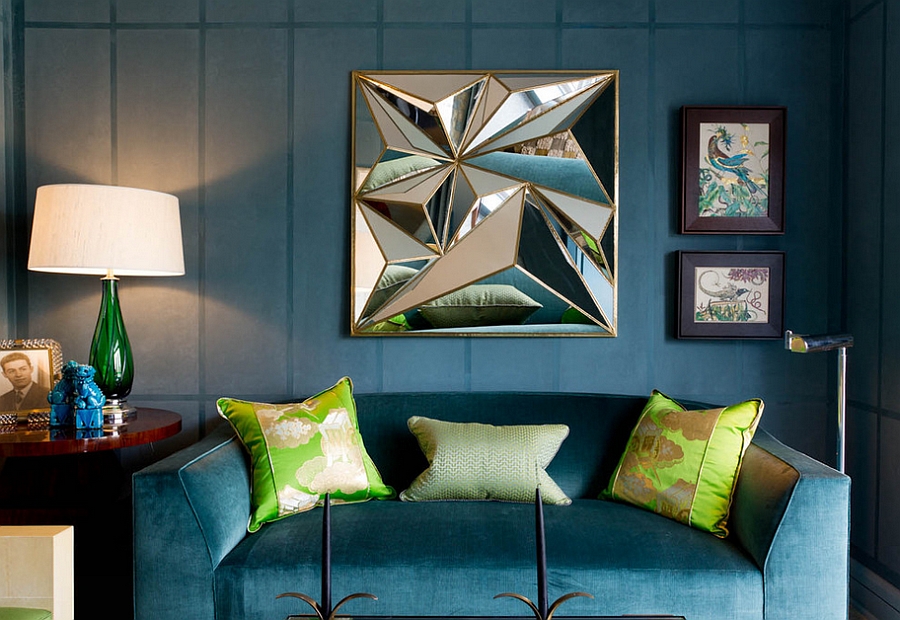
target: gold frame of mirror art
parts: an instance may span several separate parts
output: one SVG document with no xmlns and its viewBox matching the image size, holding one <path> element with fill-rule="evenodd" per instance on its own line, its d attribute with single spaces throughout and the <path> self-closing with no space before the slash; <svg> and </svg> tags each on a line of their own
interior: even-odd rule
<svg viewBox="0 0 900 620">
<path fill-rule="evenodd" d="M 513 336 L 617 336 L 619 71 L 466 71 L 356 71 L 352 72 L 351 225 L 351 276 L 350 315 L 352 335 Z"/>
</svg>

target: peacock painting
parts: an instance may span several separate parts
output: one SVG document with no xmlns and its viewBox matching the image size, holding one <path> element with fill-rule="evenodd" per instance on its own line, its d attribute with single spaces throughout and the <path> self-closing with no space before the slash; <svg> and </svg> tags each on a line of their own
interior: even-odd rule
<svg viewBox="0 0 900 620">
<path fill-rule="evenodd" d="M 767 217 L 769 206 L 769 130 L 768 124 L 746 123 L 701 123 L 699 182 L 700 190 L 698 207 L 700 217 Z"/>
</svg>

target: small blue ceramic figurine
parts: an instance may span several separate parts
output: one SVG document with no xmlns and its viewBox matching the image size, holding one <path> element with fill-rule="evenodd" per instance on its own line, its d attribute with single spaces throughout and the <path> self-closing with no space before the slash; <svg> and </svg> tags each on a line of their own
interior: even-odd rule
<svg viewBox="0 0 900 620">
<path fill-rule="evenodd" d="M 76 430 L 101 429 L 103 424 L 102 407 L 106 403 L 106 398 L 94 381 L 95 369 L 88 365 L 77 365 L 73 374 L 73 400 Z"/>
<path fill-rule="evenodd" d="M 73 381 L 75 371 L 79 364 L 73 360 L 65 365 L 62 371 L 62 377 L 56 384 L 48 395 L 48 400 L 50 404 L 50 428 L 71 427 L 75 424 L 72 400 L 74 388 Z"/>
</svg>

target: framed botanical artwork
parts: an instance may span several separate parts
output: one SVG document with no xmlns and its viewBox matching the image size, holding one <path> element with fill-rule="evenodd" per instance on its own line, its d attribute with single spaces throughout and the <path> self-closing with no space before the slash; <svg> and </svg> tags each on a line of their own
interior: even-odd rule
<svg viewBox="0 0 900 620">
<path fill-rule="evenodd" d="M 47 397 L 54 384 L 60 379 L 62 368 L 62 353 L 59 343 L 50 339 L 0 339 L 0 421 L 28 421 L 29 416 L 44 412 L 49 412 L 50 406 Z"/>
<path fill-rule="evenodd" d="M 684 252 L 679 252 L 679 303 L 677 336 L 681 338 L 734 339 L 782 339 L 783 333 L 784 269 L 785 257 L 783 252 Z"/>
<path fill-rule="evenodd" d="M 682 207 L 680 232 L 684 234 L 784 234 L 785 145 L 786 107 L 729 107 L 685 106 L 682 111 Z"/>
</svg>

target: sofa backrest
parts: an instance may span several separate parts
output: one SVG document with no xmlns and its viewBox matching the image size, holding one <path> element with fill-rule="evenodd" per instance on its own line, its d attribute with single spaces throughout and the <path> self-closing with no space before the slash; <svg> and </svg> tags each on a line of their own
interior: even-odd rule
<svg viewBox="0 0 900 620">
<path fill-rule="evenodd" d="M 449 393 L 389 393 L 355 394 L 360 430 L 367 450 L 381 473 L 384 480 L 399 492 L 407 488 L 414 478 L 427 467 L 427 463 L 407 425 L 407 420 L 414 415 L 455 422 L 478 422 L 499 425 L 563 423 L 569 426 L 569 434 L 547 471 L 570 498 L 595 498 L 605 488 L 646 401 L 646 397 L 587 394 L 516 392 L 453 392 Z"/>
</svg>

